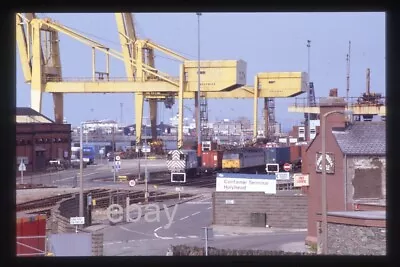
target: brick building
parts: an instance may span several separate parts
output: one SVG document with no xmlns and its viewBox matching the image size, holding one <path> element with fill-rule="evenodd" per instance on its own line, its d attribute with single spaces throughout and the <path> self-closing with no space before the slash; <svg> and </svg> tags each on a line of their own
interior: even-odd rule
<svg viewBox="0 0 400 267">
<path fill-rule="evenodd" d="M 355 204 L 371 203 L 380 203 L 385 202 L 386 196 L 385 182 L 386 176 L 386 145 L 385 122 L 357 122 L 347 123 L 343 114 L 334 113 L 328 116 L 326 122 L 327 180 L 327 212 L 342 211 L 353 211 Z M 320 132 L 310 144 L 306 150 L 306 155 L 303 159 L 303 166 L 302 173 L 309 173 L 308 204 L 308 231 L 306 243 L 317 243 L 317 223 L 321 209 L 321 148 L 322 142 Z M 344 111 L 345 103 L 341 98 L 331 97 L 320 103 L 320 109 L 321 117 L 329 111 L 338 110 Z"/>
<path fill-rule="evenodd" d="M 24 160 L 27 172 L 34 172 L 44 170 L 49 160 L 56 159 L 70 159 L 71 141 L 71 124 L 55 124 L 52 120 L 30 108 L 16 108 L 16 148 L 17 164 L 19 164 L 21 160 Z M 20 175 L 18 171 L 16 175 Z"/>
</svg>

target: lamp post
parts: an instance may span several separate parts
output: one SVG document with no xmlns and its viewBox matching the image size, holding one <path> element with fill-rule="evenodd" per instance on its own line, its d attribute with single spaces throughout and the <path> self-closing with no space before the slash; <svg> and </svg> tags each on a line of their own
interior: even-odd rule
<svg viewBox="0 0 400 267">
<path fill-rule="evenodd" d="M 83 217 L 83 126 L 86 124 L 83 122 L 81 123 L 80 134 L 80 182 L 79 201 L 79 217 Z"/>
<path fill-rule="evenodd" d="M 352 115 L 351 111 L 334 110 L 324 114 L 322 117 L 322 130 L 321 135 L 322 143 L 321 147 L 322 153 L 322 183 L 321 181 L 322 187 L 321 186 L 322 193 L 322 202 L 321 200 L 322 208 L 322 212 L 321 210 L 322 218 L 322 254 L 327 254 L 327 243 L 328 237 L 327 228 L 327 189 L 326 166 L 326 120 L 329 115 L 335 114 Z"/>
<path fill-rule="evenodd" d="M 203 14 L 198 12 L 196 14 L 198 18 L 198 80 L 197 95 L 198 111 L 196 115 L 197 115 L 197 122 L 198 120 L 197 127 L 198 125 L 197 133 L 198 153 L 198 157 L 202 156 L 201 155 L 201 124 L 200 117 L 201 119 L 200 112 L 200 87 L 200 16 Z"/>
</svg>

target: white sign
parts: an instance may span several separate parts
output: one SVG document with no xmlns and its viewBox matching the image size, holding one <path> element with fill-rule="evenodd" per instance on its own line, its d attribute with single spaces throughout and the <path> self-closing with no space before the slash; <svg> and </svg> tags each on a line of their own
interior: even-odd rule
<svg viewBox="0 0 400 267">
<path fill-rule="evenodd" d="M 225 204 L 233 204 L 236 202 L 233 200 L 225 200 Z"/>
<path fill-rule="evenodd" d="M 70 224 L 75 225 L 83 225 L 85 222 L 85 218 L 83 217 L 71 217 L 70 220 Z"/>
<path fill-rule="evenodd" d="M 102 149 L 100 149 L 99 152 L 100 155 L 103 155 L 104 154 L 104 150 Z"/>
<path fill-rule="evenodd" d="M 287 139 L 285 138 L 279 138 L 279 143 L 283 143 L 286 144 L 287 143 Z"/>
<path fill-rule="evenodd" d="M 28 157 L 17 157 L 17 164 L 20 164 L 22 161 L 24 164 L 28 164 L 29 162 Z"/>
<path fill-rule="evenodd" d="M 293 179 L 294 177 L 294 187 L 310 186 L 309 185 L 309 175 L 307 174 L 294 174 Z"/>
<path fill-rule="evenodd" d="M 129 186 L 134 187 L 136 184 L 135 180 L 130 180 L 129 182 Z"/>
<path fill-rule="evenodd" d="M 267 194 L 276 194 L 276 179 L 256 179 L 234 178 L 225 178 L 217 177 L 216 182 L 216 191 L 219 192 L 264 192 Z"/>
<path fill-rule="evenodd" d="M 20 170 L 18 171 L 24 172 L 22 171 L 26 171 L 26 164 L 25 166 L 24 162 L 21 161 L 21 162 L 18 169 Z"/>
<path fill-rule="evenodd" d="M 116 156 L 115 159 L 116 161 L 120 161 L 120 156 Z"/>
<path fill-rule="evenodd" d="M 146 146 L 145 146 L 143 147 L 142 148 L 142 152 L 146 153 L 150 153 L 151 151 L 150 152 L 150 147 Z"/>
<path fill-rule="evenodd" d="M 276 180 L 289 180 L 290 178 L 289 172 L 277 172 L 279 173 L 275 173 L 276 177 Z"/>
<path fill-rule="evenodd" d="M 297 142 L 297 138 L 289 138 L 289 142 L 292 143 L 296 143 Z"/>
</svg>

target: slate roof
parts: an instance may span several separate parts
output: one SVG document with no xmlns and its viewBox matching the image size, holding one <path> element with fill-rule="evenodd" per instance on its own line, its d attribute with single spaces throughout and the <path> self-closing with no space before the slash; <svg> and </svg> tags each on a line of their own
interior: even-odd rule
<svg viewBox="0 0 400 267">
<path fill-rule="evenodd" d="M 54 121 L 40 113 L 31 108 L 27 107 L 16 107 L 16 116 L 28 116 L 26 117 L 35 116 L 42 117 L 46 120 L 50 122 L 54 122 Z"/>
<path fill-rule="evenodd" d="M 342 152 L 347 155 L 377 155 L 386 155 L 386 124 L 383 120 L 378 122 L 355 122 L 349 126 L 343 131 L 333 131 L 333 134 Z"/>
</svg>

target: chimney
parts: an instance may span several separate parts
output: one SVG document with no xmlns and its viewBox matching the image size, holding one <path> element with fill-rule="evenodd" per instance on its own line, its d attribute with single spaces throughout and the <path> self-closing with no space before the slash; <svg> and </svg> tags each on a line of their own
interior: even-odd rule
<svg viewBox="0 0 400 267">
<path fill-rule="evenodd" d="M 322 117 L 328 112 L 336 110 L 344 112 L 345 111 L 346 103 L 343 97 L 328 97 L 320 100 L 320 119 L 322 120 Z M 326 126 L 326 130 L 334 128 L 332 127 L 339 128 L 345 128 L 346 125 L 345 114 L 335 113 L 328 116 L 326 121 L 327 125 Z M 321 124 L 320 124 L 322 127 L 322 121 Z"/>
</svg>

